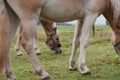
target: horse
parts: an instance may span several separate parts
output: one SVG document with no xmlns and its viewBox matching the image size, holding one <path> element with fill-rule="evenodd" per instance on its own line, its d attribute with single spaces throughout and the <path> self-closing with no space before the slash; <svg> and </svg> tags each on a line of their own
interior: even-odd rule
<svg viewBox="0 0 120 80">
<path fill-rule="evenodd" d="M 53 23 L 51 24 L 49 24 L 51 23 L 43 20 L 41 20 L 41 21 L 43 28 L 43 30 L 44 28 L 46 32 L 47 30 L 46 35 L 46 43 L 54 53 L 62 53 L 61 46 L 59 38 L 59 35 L 58 37 L 57 31 L 57 27 L 53 27 Z M 16 50 L 18 56 L 21 56 L 22 54 L 21 50 L 20 49 L 21 39 L 22 35 L 20 35 L 22 31 L 22 26 L 20 26 L 19 32 L 16 42 L 15 50 Z M 38 45 L 37 38 L 37 31 L 35 37 L 33 44 L 35 45 L 33 45 L 35 53 L 37 54 L 35 55 L 40 55 L 41 53 L 41 52 Z M 93 37 L 95 34 L 95 26 L 94 24 L 92 29 L 93 33 Z M 51 39 L 52 41 L 52 43 L 48 43 L 50 42 Z M 46 27 L 50 27 L 50 29 L 48 28 Z M 48 30 L 49 32 L 47 35 Z M 55 23 L 54 23 L 55 25 L 57 24 Z M 56 34 L 57 34 L 57 36 L 55 36 Z M 49 34 L 51 35 L 48 35 Z"/>
<path fill-rule="evenodd" d="M 21 42 L 27 53 L 32 64 L 36 74 L 39 76 L 41 76 L 43 80 L 50 80 L 50 75 L 43 69 L 38 60 L 33 52 L 33 42 L 36 31 L 36 27 L 38 22 L 39 22 L 39 18 L 43 20 L 46 20 L 52 22 L 62 22 L 74 20 L 77 20 L 77 24 L 75 29 L 75 33 L 73 43 L 73 47 L 71 57 L 70 55 L 69 68 L 70 70 L 74 70 L 76 69 L 75 64 L 75 60 L 76 50 L 80 44 L 80 54 L 78 60 L 78 68 L 81 74 L 86 75 L 86 74 L 90 74 L 90 71 L 87 66 L 86 63 L 85 56 L 86 58 L 86 50 L 88 43 L 88 41 L 90 34 L 91 29 L 97 17 L 101 14 L 103 14 L 105 16 L 112 28 L 113 32 L 112 42 L 115 49 L 118 53 L 119 55 L 120 48 L 119 43 L 120 45 L 119 38 L 119 26 L 120 6 L 120 1 L 118 0 L 70 0 L 29 0 L 29 4 L 26 0 L 6 0 L 6 2 L 5 4 L 5 0 L 0 0 L 0 17 L 0 22 L 1 32 L 2 32 L 0 35 L 2 39 L 0 40 L 0 44 L 6 44 L 1 46 L 0 47 L 0 63 L 1 61 L 0 70 L 2 74 L 3 70 L 5 71 L 7 76 L 10 80 L 14 80 L 16 79 L 14 74 L 12 71 L 10 64 L 9 52 L 10 44 L 12 40 L 18 24 L 18 22 L 21 22 L 23 29 Z M 7 9 L 10 7 L 12 9 Z M 8 24 L 3 24 L 3 23 L 7 23 Z M 4 14 L 1 13 L 4 12 Z M 110 14 L 107 13 L 111 12 L 110 13 Z M 110 15 L 110 17 L 107 16 Z"/>
<path fill-rule="evenodd" d="M 57 54 L 58 53 L 62 53 L 61 46 L 61 45 L 58 34 L 57 30 L 56 23 L 52 23 L 47 21 L 41 20 L 41 23 L 45 32 L 46 36 L 46 41 L 45 41 L 47 45 L 53 52 Z M 21 56 L 22 54 L 21 50 L 20 49 L 21 40 L 22 34 L 21 36 L 22 30 L 23 29 L 21 25 L 20 26 L 19 33 L 17 38 L 16 43 L 15 49 L 17 53 L 18 56 Z M 37 54 L 35 55 L 40 55 L 41 53 L 41 52 L 38 45 L 37 38 L 37 31 L 34 38 L 34 40 L 33 44 L 35 45 L 33 45 L 35 53 Z"/>
</svg>

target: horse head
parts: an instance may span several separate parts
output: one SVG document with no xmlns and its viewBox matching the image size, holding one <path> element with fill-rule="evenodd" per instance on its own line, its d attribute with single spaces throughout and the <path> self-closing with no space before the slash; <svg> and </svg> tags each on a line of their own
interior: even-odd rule
<svg viewBox="0 0 120 80">
<path fill-rule="evenodd" d="M 120 56 L 120 16 L 119 18 L 116 25 L 115 25 L 112 35 L 112 43 L 117 54 L 118 53 Z"/>
<path fill-rule="evenodd" d="M 50 47 L 53 52 L 54 50 L 54 53 L 62 53 L 60 41 L 57 33 L 57 27 L 55 27 L 50 30 L 50 34 L 48 36 L 47 34 L 46 40 L 46 44 Z"/>
</svg>

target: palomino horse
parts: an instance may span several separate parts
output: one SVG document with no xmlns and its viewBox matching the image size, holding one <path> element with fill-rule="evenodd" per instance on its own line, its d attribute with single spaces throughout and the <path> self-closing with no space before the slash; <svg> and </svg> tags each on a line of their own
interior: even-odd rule
<svg viewBox="0 0 120 80">
<path fill-rule="evenodd" d="M 54 53 L 61 53 L 62 52 L 61 47 L 60 41 L 58 36 L 57 31 L 56 23 L 49 22 L 47 21 L 41 20 L 41 23 L 45 32 L 46 36 L 46 43 L 50 48 L 53 52 L 54 50 Z M 20 28 L 19 31 L 18 37 L 17 37 L 15 49 L 17 53 L 18 56 L 22 55 L 22 53 L 20 49 L 21 39 L 22 35 L 21 35 L 23 27 L 22 29 L 22 26 L 18 27 Z M 41 53 L 41 52 L 38 45 L 37 38 L 37 31 L 36 34 L 34 38 L 33 45 L 36 55 L 40 55 Z"/>
<path fill-rule="evenodd" d="M 15 32 L 18 25 L 19 19 L 21 22 L 23 27 L 22 38 L 21 40 L 22 44 L 26 51 L 32 64 L 36 74 L 39 76 L 41 76 L 43 80 L 50 80 L 50 77 L 48 73 L 43 69 L 34 53 L 33 52 L 33 42 L 36 31 L 36 27 L 39 21 L 39 17 L 43 20 L 47 20 L 53 22 L 62 22 L 74 20 L 78 20 L 78 23 L 75 30 L 75 34 L 73 44 L 73 48 L 69 63 L 69 69 L 72 70 L 76 69 L 75 64 L 75 58 L 76 50 L 78 47 L 80 42 L 80 47 L 81 47 L 80 51 L 80 55 L 78 59 L 78 68 L 82 75 L 83 74 L 89 74 L 90 72 L 86 64 L 85 56 L 86 58 L 86 50 L 91 29 L 96 19 L 100 14 L 104 14 L 104 15 L 107 19 L 113 30 L 113 39 L 112 37 L 113 44 L 117 52 L 119 52 L 120 50 L 120 45 L 119 47 L 120 42 L 119 28 L 119 20 L 117 21 L 119 18 L 120 14 L 120 0 L 29 0 L 29 4 L 27 0 L 0 0 L 0 17 L 0 35 L 2 39 L 0 39 L 0 44 L 4 44 L 5 45 L 0 45 L 0 64 L 1 62 L 0 68 L 1 74 L 4 70 L 5 71 L 7 76 L 10 80 L 14 80 L 16 79 L 15 76 L 12 71 L 10 64 L 9 52 L 10 44 L 13 38 L 13 36 Z M 6 1 L 6 4 L 4 4 L 4 1 Z M 109 18 L 108 15 L 111 14 L 111 15 Z M 11 8 L 11 9 L 9 8 L 10 6 Z M 13 9 L 14 13 L 12 11 Z M 7 6 L 7 10 L 6 8 Z"/>
</svg>

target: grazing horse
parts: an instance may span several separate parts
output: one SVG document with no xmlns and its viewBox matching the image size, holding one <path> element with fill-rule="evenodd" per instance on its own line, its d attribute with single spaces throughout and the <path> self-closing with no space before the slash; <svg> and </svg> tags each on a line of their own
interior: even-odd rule
<svg viewBox="0 0 120 80">
<path fill-rule="evenodd" d="M 82 75 L 83 74 L 89 74 L 90 72 L 86 64 L 86 58 L 85 60 L 86 54 L 86 49 L 87 47 L 91 29 L 96 19 L 100 14 L 104 14 L 104 15 L 107 19 L 113 30 L 113 39 L 112 37 L 113 44 L 117 52 L 119 53 L 120 49 L 119 43 L 120 38 L 119 37 L 119 26 L 120 6 L 120 0 L 29 0 L 29 4 L 27 0 L 0 0 L 0 26 L 0 35 L 2 39 L 0 39 L 0 44 L 5 44 L 1 46 L 0 47 L 0 64 L 1 62 L 0 68 L 1 74 L 3 70 L 5 71 L 7 76 L 10 80 L 14 80 L 16 79 L 11 69 L 10 63 L 9 52 L 10 44 L 13 38 L 13 36 L 15 32 L 18 25 L 19 20 L 20 21 L 22 26 L 23 26 L 23 30 L 21 34 L 22 36 L 21 42 L 29 57 L 30 61 L 32 64 L 36 74 L 39 76 L 41 76 L 43 80 L 50 80 L 50 75 L 43 69 L 34 53 L 33 52 L 33 43 L 34 37 L 36 33 L 36 27 L 39 22 L 39 18 L 43 20 L 45 20 L 53 22 L 62 22 L 74 20 L 77 20 L 77 26 L 76 24 L 75 34 L 73 42 L 73 47 L 72 52 L 69 63 L 69 69 L 72 70 L 76 69 L 75 64 L 75 60 L 76 50 L 80 43 L 80 55 L 78 59 L 78 68 Z M 108 12 L 110 12 L 111 16 L 112 17 L 108 17 Z"/>
<path fill-rule="evenodd" d="M 46 43 L 50 48 L 53 52 L 54 50 L 54 53 L 61 53 L 62 52 L 61 47 L 60 41 L 58 35 L 57 30 L 56 23 L 49 22 L 47 21 L 41 20 L 41 24 L 42 24 L 44 31 L 45 29 L 46 39 Z M 18 56 L 21 56 L 22 54 L 21 50 L 20 49 L 21 39 L 22 35 L 21 35 L 23 27 L 22 29 L 22 26 L 20 26 L 19 32 L 16 42 L 15 50 L 16 50 Z M 34 39 L 33 45 L 36 55 L 40 55 L 41 53 L 41 52 L 38 45 L 37 38 L 37 31 L 34 38 Z"/>
</svg>

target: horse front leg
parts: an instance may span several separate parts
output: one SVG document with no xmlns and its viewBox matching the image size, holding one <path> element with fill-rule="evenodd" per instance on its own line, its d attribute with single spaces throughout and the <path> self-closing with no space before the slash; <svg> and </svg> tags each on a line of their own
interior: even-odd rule
<svg viewBox="0 0 120 80">
<path fill-rule="evenodd" d="M 82 21 L 81 20 L 77 20 L 77 23 L 75 29 L 74 37 L 72 49 L 72 53 L 70 57 L 69 64 L 69 70 L 73 70 L 71 71 L 76 70 L 75 63 L 75 61 L 76 51 L 80 44 L 80 37 L 82 25 Z"/>
<path fill-rule="evenodd" d="M 80 54 L 78 60 L 78 68 L 81 73 L 81 74 L 85 75 L 90 74 L 90 70 L 88 68 L 86 64 L 86 49 L 87 47 L 90 34 L 90 32 L 96 19 L 99 14 L 97 13 L 91 14 L 93 13 L 89 13 L 85 16 L 82 28 L 82 31 L 80 39 Z"/>
<path fill-rule="evenodd" d="M 45 80 L 49 80 L 50 78 L 49 74 L 44 70 L 40 64 L 38 59 L 34 53 L 34 49 L 33 45 L 34 43 L 33 44 L 34 40 L 34 39 L 36 32 L 36 28 L 38 20 L 33 18 L 34 19 L 23 20 L 22 23 L 23 28 L 21 41 L 22 45 L 27 53 L 28 56 L 30 61 L 31 62 L 35 72 L 38 76 L 42 76 L 42 79 Z"/>
</svg>

